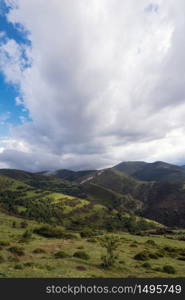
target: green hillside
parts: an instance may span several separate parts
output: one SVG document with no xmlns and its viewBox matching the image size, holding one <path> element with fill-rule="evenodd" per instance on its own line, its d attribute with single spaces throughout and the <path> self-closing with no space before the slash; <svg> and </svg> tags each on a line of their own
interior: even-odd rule
<svg viewBox="0 0 185 300">
<path fill-rule="evenodd" d="M 112 277 L 119 277 L 123 278 L 128 277 L 184 277 L 185 263 L 185 251 L 184 242 L 179 239 L 185 234 L 184 230 L 180 232 L 176 231 L 171 235 L 155 235 L 149 232 L 147 236 L 140 236 L 131 234 L 124 232 L 118 232 L 114 235 L 121 241 L 115 253 L 117 257 L 114 265 L 109 268 L 102 267 L 102 255 L 105 255 L 105 248 L 99 243 L 99 239 L 105 236 L 105 232 L 93 232 L 91 237 L 82 237 L 79 231 L 69 231 L 60 226 L 54 232 L 61 233 L 60 237 L 45 237 L 41 234 L 37 234 L 39 228 L 43 228 L 43 224 L 28 220 L 24 221 L 20 218 L 15 217 L 0 213 L 0 277 L 7 278 L 63 278 L 69 278 L 73 277 L 77 278 Z"/>
<path fill-rule="evenodd" d="M 139 180 L 148 181 L 170 182 L 172 182 L 171 183 L 179 181 L 185 181 L 185 168 L 171 164 L 160 161 L 159 161 L 152 163 L 139 162 L 135 161 L 137 162 L 124 162 L 119 164 L 112 169 L 114 169 L 118 170 L 134 177 L 135 178 Z"/>
</svg>

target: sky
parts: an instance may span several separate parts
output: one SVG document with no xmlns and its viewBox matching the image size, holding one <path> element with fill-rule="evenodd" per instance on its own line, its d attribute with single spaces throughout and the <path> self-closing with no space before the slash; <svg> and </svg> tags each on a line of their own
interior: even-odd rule
<svg viewBox="0 0 185 300">
<path fill-rule="evenodd" d="M 50 1 L 40 0 L 0 0 L 0 168 L 14 168 L 32 171 L 38 171 L 68 168 L 73 170 L 90 169 L 98 169 L 112 166 L 122 161 L 137 160 L 151 162 L 160 160 L 180 165 L 185 165 L 185 0 L 139 0 L 54 0 Z"/>
</svg>

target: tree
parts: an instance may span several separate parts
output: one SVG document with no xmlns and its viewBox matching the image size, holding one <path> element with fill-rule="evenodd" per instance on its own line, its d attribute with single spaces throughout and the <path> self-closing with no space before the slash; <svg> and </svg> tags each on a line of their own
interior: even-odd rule
<svg viewBox="0 0 185 300">
<path fill-rule="evenodd" d="M 114 265 L 115 261 L 116 261 L 117 257 L 115 254 L 115 250 L 117 249 L 120 244 L 120 240 L 118 236 L 111 234 L 112 235 L 108 234 L 104 236 L 100 238 L 99 237 L 99 242 L 102 247 L 106 249 L 106 255 L 105 255 L 101 257 L 102 261 L 102 265 L 107 268 L 108 268 Z"/>
</svg>

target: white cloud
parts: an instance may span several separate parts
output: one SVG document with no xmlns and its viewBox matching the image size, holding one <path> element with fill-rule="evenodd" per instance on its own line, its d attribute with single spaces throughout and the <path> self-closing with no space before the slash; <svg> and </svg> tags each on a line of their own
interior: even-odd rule
<svg viewBox="0 0 185 300">
<path fill-rule="evenodd" d="M 24 0 L 13 1 L 13 7 L 8 16 L 10 22 L 19 23 L 28 31 L 32 46 L 20 46 L 13 40 L 8 40 L 0 48 L 1 61 L 0 66 L 9 82 L 19 85 L 21 101 L 16 101 L 17 105 L 22 103 L 29 112 L 32 122 L 22 124 L 12 130 L 12 135 L 18 146 L 20 142 L 27 145 L 26 155 L 21 148 L 17 148 L 16 153 L 7 145 L 0 157 L 12 166 L 34 169 L 41 169 L 67 167 L 76 168 L 105 167 L 123 160 L 143 159 L 148 161 L 162 159 L 174 162 L 180 162 L 185 161 L 184 123 L 185 107 L 185 53 L 184 18 L 185 4 L 183 0 L 176 2 L 171 0 L 167 1 L 159 0 L 149 4 L 148 0 L 100 0 L 87 1 L 83 0 L 55 0 L 51 1 L 37 0 L 28 1 Z M 20 163 L 20 157 L 25 155 L 25 159 Z M 178 139 L 174 133 L 178 133 Z"/>
</svg>

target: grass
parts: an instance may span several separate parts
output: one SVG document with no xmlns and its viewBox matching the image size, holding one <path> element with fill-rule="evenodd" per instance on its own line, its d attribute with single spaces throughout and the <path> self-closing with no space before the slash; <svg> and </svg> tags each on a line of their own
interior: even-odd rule
<svg viewBox="0 0 185 300">
<path fill-rule="evenodd" d="M 116 253 L 119 258 L 115 266 L 110 269 L 103 269 L 101 266 L 101 256 L 105 254 L 105 249 L 103 249 L 97 241 L 98 236 L 92 244 L 85 238 L 67 239 L 45 238 L 34 233 L 28 242 L 20 243 L 20 238 L 25 231 L 20 225 L 23 219 L 10 216 L 0 213 L 0 239 L 1 243 L 0 258 L 0 271 L 1 277 L 20 277 L 24 278 L 33 277 L 54 277 L 58 278 L 83 277 L 126 277 L 130 276 L 137 277 L 184 277 L 185 273 L 185 261 L 178 260 L 185 251 L 185 242 L 178 240 L 178 231 L 176 241 L 162 235 L 138 236 L 127 233 L 119 233 L 121 244 Z M 164 251 L 164 256 L 156 258 L 149 258 L 147 262 L 135 260 L 134 256 L 143 251 L 154 253 L 158 251 Z M 20 247 L 24 249 L 24 256 L 19 256 L 9 251 L 10 247 Z M 84 249 L 82 250 L 90 256 L 88 260 L 73 256 L 79 249 Z M 27 230 L 33 230 L 38 227 L 38 223 L 34 221 L 27 221 L 28 225 Z M 66 253 L 68 257 L 58 258 L 54 257 L 57 252 Z M 16 228 L 12 228 L 12 222 L 16 222 Z M 172 253 L 168 252 L 170 248 L 176 249 Z M 35 249 L 42 249 L 42 251 L 35 251 Z M 147 240 L 154 241 L 155 245 Z M 167 268 L 164 266 L 171 266 Z"/>
</svg>

